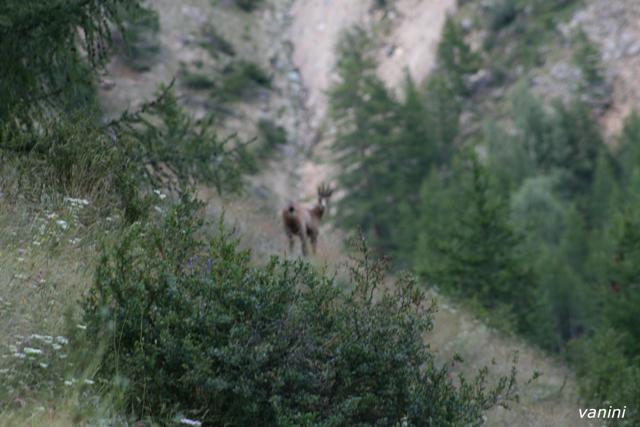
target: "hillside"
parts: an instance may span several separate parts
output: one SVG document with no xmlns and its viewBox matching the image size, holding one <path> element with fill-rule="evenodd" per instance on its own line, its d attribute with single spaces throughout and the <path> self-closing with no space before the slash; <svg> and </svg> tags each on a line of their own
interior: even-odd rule
<svg viewBox="0 0 640 427">
<path fill-rule="evenodd" d="M 184 4 L 179 12 L 167 10 L 166 17 L 178 15 L 180 23 L 169 21 L 164 26 L 181 29 L 173 37 L 184 40 L 197 31 L 203 20 L 190 18 L 207 16 L 223 35 L 245 49 L 247 57 L 257 58 L 260 64 L 278 64 L 270 70 L 274 77 L 274 90 L 266 97 L 243 107 L 242 114 L 249 118 L 270 117 L 287 127 L 289 142 L 275 157 L 273 166 L 253 179 L 258 197 L 222 205 L 234 224 L 239 227 L 245 237 L 246 243 L 260 259 L 285 252 L 286 242 L 278 221 L 277 210 L 289 198 L 311 200 L 316 185 L 336 173 L 330 162 L 327 146 L 331 141 L 331 131 L 325 123 L 327 108 L 326 92 L 332 79 L 335 56 L 333 47 L 342 31 L 354 25 L 379 25 L 384 35 L 379 50 L 380 65 L 379 72 L 384 81 L 393 87 L 399 86 L 406 69 L 417 79 L 423 79 L 433 68 L 438 40 L 446 14 L 454 11 L 455 3 L 408 0 L 397 2 L 391 11 L 384 14 L 365 2 L 350 2 L 346 9 L 321 0 L 304 2 L 270 2 L 250 16 L 238 17 L 236 11 L 223 5 L 211 11 L 203 3 Z M 503 337 L 443 297 L 437 297 L 441 302 L 434 333 L 427 340 L 445 361 L 458 352 L 466 360 L 467 374 L 496 361 L 505 368 L 513 352 L 519 351 L 519 377 L 523 383 L 537 371 L 542 373 L 542 377 L 522 390 L 522 403 L 509 411 L 498 410 L 493 412 L 488 420 L 488 425 L 572 425 L 578 400 L 572 374 L 561 362 L 550 359 L 520 342 Z M 325 230 L 318 260 L 336 266 L 342 259 L 340 233 Z M 252 36 L 250 40 L 241 40 L 228 22 L 251 19 Z M 167 41 L 166 45 L 176 57 L 189 58 L 193 54 L 187 45 Z M 210 203 L 212 212 L 220 213 L 219 200 L 214 197 Z M 258 46 L 264 40 L 270 40 L 270 47 Z M 268 189 L 269 195 L 265 197 L 259 189 Z M 213 197 L 213 193 L 205 191 L 204 198 Z M 158 9 L 162 11 L 165 6 L 157 2 Z M 274 111 L 285 111 L 274 118 Z M 237 124 L 232 117 L 230 127 Z"/>
<path fill-rule="evenodd" d="M 634 75 L 640 60 L 640 5 L 633 1 L 584 0 L 571 3 L 553 16 L 530 16 L 527 7 L 519 8 L 510 22 L 528 20 L 522 33 L 537 39 L 533 43 L 506 24 L 491 35 L 484 21 L 501 2 L 438 0 L 397 0 L 382 8 L 372 1 L 302 0 L 266 0 L 251 12 L 242 11 L 231 0 L 150 0 L 149 5 L 158 12 L 160 28 L 157 36 L 159 48 L 148 66 L 135 70 L 120 53 L 111 59 L 100 79 L 99 98 L 106 121 L 153 98 L 159 84 L 175 78 L 178 98 L 198 120 L 213 112 L 220 135 L 236 135 L 242 140 L 256 139 L 252 147 L 260 165 L 248 176 L 246 188 L 241 196 L 221 196 L 211 186 L 199 185 L 198 196 L 205 204 L 205 219 L 216 220 L 222 213 L 228 226 L 238 229 L 242 247 L 251 250 L 253 264 L 264 265 L 275 254 L 292 260 L 298 257 L 288 252 L 280 217 L 282 206 L 291 199 L 313 204 L 316 186 L 325 181 L 335 184 L 341 173 L 331 147 L 339 131 L 330 116 L 329 92 L 337 80 L 335 48 L 343 33 L 357 25 L 371 34 L 377 77 L 400 99 L 407 73 L 422 87 L 438 69 L 438 46 L 448 15 L 459 23 L 473 51 L 488 51 L 482 67 L 466 78 L 471 90 L 461 108 L 460 146 L 475 140 L 489 124 L 504 126 L 506 135 L 518 135 L 511 117 L 512 101 L 524 85 L 547 107 L 551 109 L 556 98 L 571 102 L 585 73 L 573 58 L 579 47 L 575 34 L 581 28 L 600 53 L 605 78 L 597 89 L 582 96 L 594 111 L 606 145 L 616 150 L 626 118 L 640 106 L 640 85 Z M 27 196 L 14 203 L 3 203 L 3 183 L 14 184 L 13 170 L 0 168 L 8 176 L 0 181 L 0 340 L 9 346 L 17 338 L 62 331 L 69 302 L 80 299 L 90 286 L 102 244 L 109 243 L 111 227 L 122 218 L 102 217 L 90 200 L 85 203 L 74 198 Z M 524 338 L 500 329 L 474 306 L 430 287 L 427 294 L 438 302 L 434 330 L 423 337 L 441 365 L 460 355 L 464 362 L 451 369 L 469 376 L 489 365 L 491 383 L 508 373 L 515 353 L 520 400 L 508 409 L 492 408 L 484 420 L 488 426 L 575 426 L 592 425 L 578 418 L 577 409 L 585 404 L 575 373 L 562 356 L 541 349 Z M 72 422 L 80 395 L 72 394 L 43 401 L 15 398 L 8 411 L 0 405 L 0 424 L 67 425 Z M 318 253 L 310 263 L 345 277 L 344 262 L 349 250 L 344 248 L 345 231 L 329 220 L 322 227 Z M 271 143 L 266 129 L 283 130 L 279 141 Z M 528 64 L 515 68 L 509 60 Z M 105 413 L 109 413 L 111 402 L 104 401 Z M 347 193 L 338 187 L 337 200 Z M 156 200 L 158 213 L 166 207 Z M 542 376 L 528 383 L 538 372 Z M 124 420 L 112 415 L 115 423 Z"/>
</svg>

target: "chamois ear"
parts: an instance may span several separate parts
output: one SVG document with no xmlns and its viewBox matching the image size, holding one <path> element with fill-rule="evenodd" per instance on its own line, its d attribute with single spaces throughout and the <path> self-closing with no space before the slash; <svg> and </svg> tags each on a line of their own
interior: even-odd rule
<svg viewBox="0 0 640 427">
<path fill-rule="evenodd" d="M 323 182 L 318 186 L 317 191 L 319 197 L 322 198 L 329 198 L 332 194 L 334 190 L 330 188 L 331 187 L 327 184 Z"/>
</svg>

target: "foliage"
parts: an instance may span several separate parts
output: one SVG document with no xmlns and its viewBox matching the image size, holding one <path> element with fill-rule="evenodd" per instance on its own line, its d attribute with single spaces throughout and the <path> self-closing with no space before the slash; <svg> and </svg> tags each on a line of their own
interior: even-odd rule
<svg viewBox="0 0 640 427">
<path fill-rule="evenodd" d="M 568 105 L 559 101 L 555 102 L 552 111 L 547 111 L 539 101 L 526 91 L 518 91 L 513 100 L 514 120 L 519 132 L 520 143 L 523 144 L 531 160 L 539 171 L 548 174 L 560 174 L 565 195 L 569 197 L 584 196 L 590 189 L 595 175 L 597 159 L 603 147 L 602 137 L 591 112 L 585 104 L 579 101 L 575 101 Z"/>
<path fill-rule="evenodd" d="M 589 38 L 585 32 L 581 29 L 575 36 L 575 41 L 576 47 L 573 58 L 574 62 L 580 69 L 582 76 L 582 80 L 580 86 L 580 90 L 594 101 L 605 102 L 609 95 L 605 77 L 605 71 L 600 52 L 598 48 Z"/>
<path fill-rule="evenodd" d="M 337 131 L 333 149 L 337 156 L 337 163 L 343 170 L 338 179 L 338 185 L 349 190 L 350 196 L 339 200 L 337 204 L 338 220 L 341 226 L 348 229 L 360 227 L 376 248 L 384 247 L 390 237 L 389 219 L 390 211 L 388 207 L 390 194 L 379 190 L 391 184 L 394 170 L 392 165 L 396 156 L 393 135 L 395 100 L 375 72 L 375 64 L 369 52 L 370 40 L 364 30 L 358 28 L 344 34 L 338 46 L 337 72 L 340 80 L 330 91 L 331 113 L 336 123 Z"/>
<path fill-rule="evenodd" d="M 263 1 L 264 0 L 235 0 L 236 5 L 241 9 L 247 12 L 250 12 L 256 9 Z"/>
<path fill-rule="evenodd" d="M 512 0 L 497 0 L 491 5 L 490 12 L 490 28 L 494 31 L 498 31 L 514 22 L 514 21 L 518 15 L 518 6 L 516 2 Z"/>
<path fill-rule="evenodd" d="M 516 327 L 520 332 L 531 333 L 530 317 L 535 310 L 534 304 L 535 280 L 519 252 L 520 239 L 510 228 L 506 218 L 507 207 L 493 195 L 489 182 L 488 173 L 473 154 L 469 160 L 468 173 L 463 174 L 465 178 L 464 191 L 465 206 L 458 216 L 448 213 L 448 223 L 445 228 L 445 235 L 438 239 L 428 237 L 424 239 L 427 246 L 426 252 L 434 251 L 440 261 L 436 264 L 428 264 L 421 270 L 430 283 L 456 295 L 477 299 L 488 308 L 495 309 L 501 306 L 513 306 L 513 312 L 516 317 Z"/>
<path fill-rule="evenodd" d="M 217 89 L 214 90 L 213 96 L 223 102 L 230 102 L 235 101 L 249 94 L 251 90 L 260 87 L 270 88 L 271 82 L 271 77 L 256 64 L 252 62 L 242 61 L 235 61 L 224 68 L 222 72 L 221 82 Z"/>
<path fill-rule="evenodd" d="M 145 104 L 138 112 L 128 113 L 104 126 L 98 125 L 96 116 L 79 112 L 68 115 L 64 114 L 40 120 L 38 129 L 25 133 L 9 124 L 1 129 L 0 154 L 6 161 L 18 161 L 28 174 L 48 177 L 47 187 L 55 191 L 62 189 L 77 195 L 93 194 L 107 204 L 119 204 L 125 211 L 127 219 L 134 221 L 144 216 L 147 204 L 141 196 L 152 188 L 166 186 L 179 188 L 194 179 L 214 185 L 220 191 L 236 191 L 242 186 L 242 174 L 248 170 L 251 161 L 245 143 L 239 143 L 232 137 L 221 140 L 214 131 L 213 117 L 196 124 L 178 103 L 170 87 L 161 90 L 155 101 Z M 30 177 L 23 185 L 29 185 Z"/>
<path fill-rule="evenodd" d="M 157 56 L 160 50 L 160 45 L 158 39 L 158 33 L 160 29 L 160 25 L 158 13 L 151 9 L 145 9 L 137 7 L 131 8 L 127 2 L 122 8 L 122 35 L 125 43 L 122 49 L 124 58 L 130 67 L 137 71 L 148 71 L 154 63 Z"/>
<path fill-rule="evenodd" d="M 63 0 L 45 0 L 35 3 L 16 0 L 6 0 L 0 6 L 0 55 L 3 59 L 0 64 L 0 97 L 3 101 L 0 107 L 0 120 L 5 121 L 10 114 L 26 120 L 29 115 L 53 106 L 58 106 L 80 87 L 90 87 L 94 81 L 94 74 L 87 71 L 87 66 L 92 70 L 102 65 L 107 58 L 111 40 L 111 26 L 122 27 L 120 0 L 89 0 L 78 2 L 70 2 Z M 141 1 L 135 0 L 128 3 L 131 10 L 142 10 Z"/>
<path fill-rule="evenodd" d="M 460 25 L 451 16 L 447 16 L 438 48 L 437 56 L 439 67 L 442 73 L 449 81 L 456 93 L 463 96 L 469 95 L 469 91 L 464 81 L 464 77 L 477 71 L 480 64 L 480 59 L 477 53 L 473 52 L 465 40 L 464 33 Z"/>
<path fill-rule="evenodd" d="M 337 202 L 337 217 L 341 227 L 350 228 L 359 227 L 370 239 L 375 248 L 405 259 L 411 259 L 416 241 L 414 224 L 418 214 L 419 186 L 432 168 L 439 167 L 448 161 L 458 130 L 458 122 L 461 108 L 450 82 L 444 75 L 439 74 L 428 81 L 425 91 L 419 89 L 407 74 L 401 97 L 396 98 L 376 75 L 375 62 L 371 54 L 371 40 L 364 30 L 357 29 L 344 35 L 339 46 L 337 69 L 339 80 L 330 93 L 332 115 L 337 125 L 337 132 L 333 147 L 343 171 L 339 177 L 339 187 L 348 189 L 349 195 Z"/>
<path fill-rule="evenodd" d="M 625 426 L 636 426 L 640 420 L 640 413 L 637 408 L 632 402 L 638 402 L 640 398 L 640 365 L 637 358 L 629 359 L 622 350 L 621 338 L 614 330 L 599 330 L 594 337 L 577 341 L 572 343 L 571 354 L 573 364 L 577 369 L 577 373 L 581 381 L 582 390 L 594 407 L 606 407 L 610 405 L 615 408 L 622 408 L 626 406 L 625 418 L 615 420 L 616 425 Z"/>
<path fill-rule="evenodd" d="M 288 140 L 287 132 L 285 128 L 277 125 L 272 121 L 265 119 L 261 119 L 258 123 L 258 130 L 264 143 L 258 149 L 257 156 L 263 159 L 272 158 L 278 148 L 286 144 Z"/>
<path fill-rule="evenodd" d="M 249 252 L 237 250 L 237 241 L 221 227 L 209 242 L 200 237 L 201 222 L 193 215 L 199 204 L 185 199 L 158 224 L 134 224 L 127 229 L 115 247 L 104 249 L 89 296 L 84 301 L 84 314 L 90 346 L 107 345 L 98 376 L 107 383 L 116 378 L 126 378 L 128 402 L 134 413 L 163 418 L 179 412 L 209 425 L 392 424 L 425 425 L 480 425 L 483 411 L 514 396 L 515 376 L 503 377 L 495 388 L 486 389 L 484 372 L 472 382 L 461 378 L 460 385 L 455 387 L 448 375 L 449 366 L 437 367 L 421 336 L 432 327 L 432 311 L 412 278 L 401 275 L 391 292 L 382 288 L 384 267 L 365 249 L 350 263 L 350 286 L 344 291 L 304 262 L 273 259 L 265 266 L 252 267 Z"/>
<path fill-rule="evenodd" d="M 218 56 L 218 52 L 221 52 L 226 55 L 231 56 L 235 56 L 236 52 L 233 46 L 229 41 L 216 31 L 216 29 L 209 22 L 201 27 L 201 37 L 200 46 L 206 49 L 210 54 L 214 58 Z"/>
</svg>

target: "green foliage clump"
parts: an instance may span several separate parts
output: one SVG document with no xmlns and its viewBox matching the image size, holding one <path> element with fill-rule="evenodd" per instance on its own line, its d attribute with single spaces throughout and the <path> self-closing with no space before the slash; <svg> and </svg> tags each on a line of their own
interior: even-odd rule
<svg viewBox="0 0 640 427">
<path fill-rule="evenodd" d="M 262 0 L 235 0 L 236 5 L 241 9 L 247 12 L 250 12 L 258 8 L 258 6 L 264 1 Z"/>
<path fill-rule="evenodd" d="M 508 206 L 496 197 L 490 185 L 488 173 L 473 154 L 470 158 L 469 172 L 463 171 L 464 186 L 461 195 L 465 202 L 457 216 L 448 212 L 443 234 L 439 236 L 424 236 L 421 241 L 425 246 L 420 248 L 427 260 L 432 260 L 434 256 L 439 261 L 421 264 L 419 255 L 417 266 L 429 283 L 455 295 L 477 300 L 488 309 L 502 311 L 514 318 L 516 329 L 523 334 L 533 334 L 535 325 L 531 320 L 536 313 L 534 298 L 536 287 L 535 280 L 520 251 L 521 240 L 511 229 L 507 219 Z"/>
<path fill-rule="evenodd" d="M 155 10 L 136 7 L 129 7 L 123 6 L 122 11 L 122 36 L 124 40 L 123 55 L 128 65 L 136 71 L 148 71 L 154 63 L 160 50 L 160 44 L 158 38 L 160 27 L 159 15 Z"/>
<path fill-rule="evenodd" d="M 92 348 L 106 346 L 97 376 L 106 382 L 126 383 L 125 398 L 132 412 L 165 420 L 177 413 L 198 419 L 207 425 L 354 425 L 358 424 L 457 425 L 481 425 L 483 411 L 514 397 L 515 375 L 501 378 L 497 385 L 487 389 L 485 370 L 472 382 L 461 378 L 456 387 L 448 375 L 449 364 L 438 368 L 422 336 L 432 328 L 432 313 L 415 281 L 406 275 L 399 278 L 392 291 L 382 289 L 384 265 L 377 263 L 363 245 L 351 264 L 350 282 L 345 291 L 305 262 L 273 259 L 266 266 L 252 266 L 249 252 L 237 249 L 238 242 L 221 228 L 209 241 L 201 237 L 202 225 L 194 213 L 199 204 L 185 199 L 158 224 L 138 223 L 127 228 L 114 248 L 106 248 L 100 258 L 91 292 L 84 301 L 84 319 L 88 327 L 86 337 Z"/>
<path fill-rule="evenodd" d="M 580 90 L 595 101 L 604 102 L 609 95 L 605 77 L 605 70 L 598 47 L 592 42 L 584 31 L 580 29 L 575 38 L 575 42 L 576 46 L 573 59 L 575 64 L 578 66 L 582 74 L 582 80 L 580 84 Z"/>
<path fill-rule="evenodd" d="M 349 196 L 338 200 L 336 214 L 340 225 L 348 229 L 361 228 L 375 248 L 402 257 L 410 258 L 415 244 L 413 225 L 417 214 L 415 203 L 419 198 L 419 185 L 433 167 L 439 167 L 448 161 L 453 143 L 457 136 L 460 104 L 450 82 L 441 74 L 427 82 L 426 95 L 407 75 L 402 96 L 399 100 L 376 75 L 376 65 L 371 53 L 372 41 L 364 30 L 358 28 L 343 35 L 339 47 L 337 69 L 339 80 L 330 92 L 331 112 L 337 126 L 337 134 L 332 148 L 343 171 L 338 178 L 340 187 L 348 189 Z"/>
<path fill-rule="evenodd" d="M 195 72 L 193 73 L 186 73 L 183 78 L 183 81 L 186 87 L 193 90 L 201 90 L 212 89 L 216 86 L 215 82 L 211 76 L 205 73 L 201 72 Z"/>
<path fill-rule="evenodd" d="M 494 31 L 498 31 L 514 22 L 519 12 L 517 3 L 513 0 L 498 0 L 491 5 L 490 11 L 490 28 Z"/>
<path fill-rule="evenodd" d="M 212 57 L 217 57 L 219 52 L 229 56 L 235 56 L 236 52 L 233 46 L 229 41 L 216 31 L 216 29 L 210 24 L 205 24 L 201 29 L 201 36 L 202 38 L 199 44 L 209 52 Z"/>
<path fill-rule="evenodd" d="M 122 6 L 120 0 L 91 0 L 71 3 L 64 0 L 45 0 L 35 3 L 16 0 L 6 0 L 0 6 L 0 58 L 0 73 L 3 77 L 0 83 L 0 121 L 6 121 L 11 114 L 27 121 L 33 113 L 59 106 L 80 88 L 92 86 L 95 80 L 93 70 L 103 65 L 108 57 L 113 26 L 123 28 Z M 141 1 L 135 0 L 128 3 L 129 10 L 142 10 Z M 78 37 L 79 32 L 84 36 Z"/>
<path fill-rule="evenodd" d="M 260 87 L 269 88 L 271 85 L 271 77 L 255 63 L 244 61 L 236 61 L 224 68 L 222 72 L 221 82 L 218 88 L 214 92 L 214 97 L 223 102 L 230 102 L 238 100 L 250 94 L 250 90 Z"/>
<path fill-rule="evenodd" d="M 466 43 L 462 27 L 451 16 L 447 16 L 438 48 L 437 56 L 440 69 L 442 73 L 448 80 L 457 94 L 464 96 L 469 95 L 469 91 L 465 82 L 464 77 L 477 71 L 481 63 L 479 55 L 471 50 L 470 46 Z"/>
<path fill-rule="evenodd" d="M 68 194 L 91 194 L 106 205 L 123 207 L 127 220 L 134 221 L 142 217 L 146 207 L 142 195 L 152 188 L 169 187 L 180 187 L 196 179 L 213 185 L 220 191 L 237 191 L 242 185 L 242 173 L 247 172 L 251 159 L 245 144 L 230 138 L 222 139 L 216 134 L 212 116 L 196 123 L 178 103 L 170 86 L 161 90 L 155 101 L 146 104 L 138 111 L 132 113 L 126 112 L 121 118 L 101 126 L 94 115 L 77 112 L 71 115 L 64 114 L 40 120 L 36 129 L 26 133 L 10 124 L 1 129 L 0 154 L 3 160 L 16 163 L 29 178 L 18 184 L 17 193 L 25 188 L 42 186 L 41 190 L 64 191 Z"/>
<path fill-rule="evenodd" d="M 287 143 L 288 139 L 286 128 L 277 125 L 273 122 L 267 119 L 261 119 L 258 123 L 258 130 L 263 142 L 258 151 L 257 156 L 264 159 L 269 159 L 275 154 L 277 149 Z"/>
</svg>

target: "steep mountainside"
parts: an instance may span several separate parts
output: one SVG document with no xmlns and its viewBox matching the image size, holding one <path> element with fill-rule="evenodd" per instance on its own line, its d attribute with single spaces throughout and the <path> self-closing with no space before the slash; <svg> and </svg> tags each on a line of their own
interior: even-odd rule
<svg viewBox="0 0 640 427">
<path fill-rule="evenodd" d="M 105 107 L 113 113 L 121 110 L 141 94 L 151 95 L 157 83 L 178 75 L 177 85 L 186 102 L 200 115 L 211 109 L 206 96 L 185 87 L 183 69 L 204 69 L 210 64 L 213 74 L 223 60 L 210 56 L 202 41 L 202 28 L 208 24 L 232 44 L 237 58 L 250 59 L 261 66 L 271 78 L 271 86 L 246 99 L 234 100 L 234 114 L 219 113 L 228 132 L 237 131 L 245 139 L 257 134 L 256 123 L 263 118 L 287 129 L 287 144 L 278 147 L 268 166 L 252 178 L 252 187 L 247 199 L 227 204 L 225 209 L 244 232 L 246 245 L 265 258 L 274 253 L 284 253 L 284 241 L 276 211 L 285 199 L 312 199 L 317 183 L 335 176 L 328 147 L 332 136 L 332 125 L 327 119 L 327 91 L 333 81 L 334 47 L 342 31 L 358 24 L 376 33 L 380 76 L 390 87 L 398 87 L 407 69 L 416 80 L 423 80 L 435 65 L 437 43 L 447 13 L 457 14 L 467 28 L 472 45 L 480 47 L 486 35 L 472 19 L 491 6 L 491 2 L 441 0 L 398 0 L 386 11 L 376 8 L 373 1 L 301 0 L 270 0 L 251 14 L 239 11 L 228 1 L 187 0 L 178 4 L 167 0 L 155 0 L 151 3 L 159 11 L 161 20 L 161 59 L 146 73 L 133 72 L 115 58 L 105 79 L 115 82 L 115 87 L 104 90 Z M 600 116 L 607 134 L 617 133 L 625 116 L 640 104 L 640 85 L 635 77 L 636 66 L 640 66 L 640 4 L 633 1 L 586 0 L 570 11 L 550 42 L 541 47 L 547 60 L 527 70 L 514 70 L 520 79 L 527 80 L 535 91 L 547 99 L 571 95 L 580 70 L 571 61 L 573 33 L 581 27 L 601 51 L 611 92 Z M 562 363 L 550 359 L 523 343 L 504 337 L 475 320 L 460 307 L 456 307 L 443 300 L 433 335 L 426 338 L 445 360 L 457 352 L 463 356 L 472 370 L 490 364 L 494 357 L 499 366 L 505 366 L 510 353 L 518 349 L 520 378 L 524 383 L 536 370 L 544 374 L 535 383 L 522 386 L 522 402 L 511 411 L 493 410 L 487 425 L 577 425 L 576 413 L 579 403 L 572 374 Z M 467 113 L 479 121 L 492 114 L 499 116 L 501 105 L 516 82 L 514 78 L 503 86 L 493 83 L 489 91 L 477 93 Z M 319 259 L 333 265 L 339 260 L 341 235 L 329 231 L 321 245 Z M 219 199 L 210 190 L 202 189 L 202 196 L 210 201 L 209 209 L 213 214 L 220 211 Z M 476 76 L 480 85 L 490 70 L 483 70 Z"/>
</svg>

